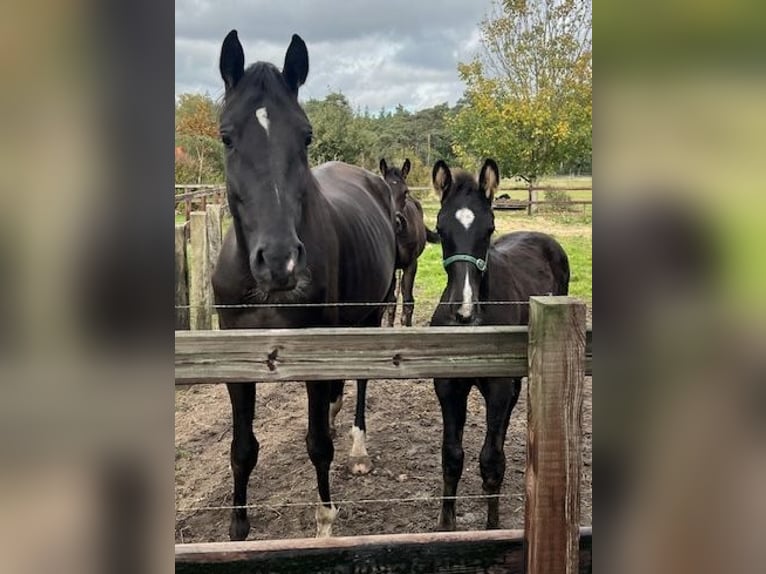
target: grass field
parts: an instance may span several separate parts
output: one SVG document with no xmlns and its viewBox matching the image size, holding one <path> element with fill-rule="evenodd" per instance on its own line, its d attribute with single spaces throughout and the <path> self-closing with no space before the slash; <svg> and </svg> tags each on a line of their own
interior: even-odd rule
<svg viewBox="0 0 766 574">
<path fill-rule="evenodd" d="M 547 210 L 540 205 L 540 212 L 530 217 L 523 211 L 495 211 L 496 237 L 512 231 L 527 230 L 541 231 L 550 234 L 560 242 L 569 257 L 571 275 L 570 282 L 570 295 L 584 299 L 590 308 L 592 304 L 592 210 L 590 206 L 571 206 L 570 211 L 558 212 Z M 442 266 L 442 254 L 440 245 L 428 244 L 420 258 L 415 287 L 415 297 L 416 305 L 414 319 L 417 324 L 427 323 L 446 283 L 446 275 Z M 440 202 L 434 193 L 419 192 L 428 228 L 434 229 Z M 591 177 L 583 178 L 553 178 L 542 180 L 541 185 L 550 185 L 564 188 L 568 186 L 582 187 L 591 185 Z M 591 199 L 590 191 L 578 192 L 573 191 L 568 194 L 573 199 Z M 512 198 L 526 199 L 526 191 L 516 191 L 511 194 Z M 501 187 L 518 184 L 504 179 Z M 176 214 L 176 222 L 184 222 L 183 215 Z M 228 227 L 226 220 L 223 226 Z"/>
</svg>

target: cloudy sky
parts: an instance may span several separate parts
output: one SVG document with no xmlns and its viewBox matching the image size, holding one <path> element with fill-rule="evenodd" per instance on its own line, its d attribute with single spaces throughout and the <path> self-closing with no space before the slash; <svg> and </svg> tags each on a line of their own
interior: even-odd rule
<svg viewBox="0 0 766 574">
<path fill-rule="evenodd" d="M 246 65 L 259 60 L 269 61 L 281 68 L 292 33 L 297 33 L 305 40 L 309 51 L 310 73 L 300 95 L 301 99 L 322 98 L 331 91 L 342 91 L 354 107 L 367 108 L 374 113 L 382 108 L 391 109 L 400 104 L 413 111 L 445 102 L 453 105 L 462 94 L 463 86 L 457 75 L 456 66 L 459 61 L 468 61 L 478 48 L 478 25 L 491 6 L 491 0 L 175 0 L 175 93 L 206 92 L 215 98 L 222 94 L 222 83 L 218 71 L 218 59 L 222 40 L 231 28 L 237 29 L 245 51 Z"/>
</svg>

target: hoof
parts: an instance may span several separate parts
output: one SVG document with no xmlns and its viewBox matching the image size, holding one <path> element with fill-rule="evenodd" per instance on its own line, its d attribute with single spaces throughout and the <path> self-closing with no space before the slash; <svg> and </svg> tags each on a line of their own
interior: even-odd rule
<svg viewBox="0 0 766 574">
<path fill-rule="evenodd" d="M 316 538 L 327 538 L 332 536 L 332 527 L 338 513 L 338 509 L 333 505 L 326 507 L 320 504 L 316 512 L 317 531 Z"/>
<path fill-rule="evenodd" d="M 242 519 L 232 518 L 230 524 L 229 533 L 231 541 L 242 541 L 246 539 L 250 530 L 250 525 L 249 521 L 246 517 Z"/>
<path fill-rule="evenodd" d="M 445 532 L 456 531 L 456 519 L 454 515 L 450 516 L 449 514 L 441 513 L 436 527 L 437 531 Z"/>
<path fill-rule="evenodd" d="M 353 456 L 349 458 L 349 464 L 348 462 L 349 470 L 352 475 L 365 475 L 370 473 L 373 468 L 372 459 L 368 456 Z"/>
</svg>

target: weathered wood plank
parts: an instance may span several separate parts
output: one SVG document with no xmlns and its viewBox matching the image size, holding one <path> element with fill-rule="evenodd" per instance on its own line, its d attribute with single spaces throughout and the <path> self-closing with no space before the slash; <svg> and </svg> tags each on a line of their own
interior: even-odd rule
<svg viewBox="0 0 766 574">
<path fill-rule="evenodd" d="M 211 329 L 210 308 L 210 279 L 207 261 L 208 257 L 207 225 L 205 212 L 192 212 L 190 222 L 190 254 L 189 271 L 190 283 L 189 287 L 190 313 L 190 326 L 192 330 L 207 330 Z"/>
<path fill-rule="evenodd" d="M 378 329 L 368 328 L 341 328 L 286 330 L 239 330 L 208 332 L 177 332 L 175 347 L 175 376 L 178 383 L 315 380 L 370 378 L 404 378 L 478 376 L 523 376 L 527 370 L 527 331 L 525 327 L 427 327 Z"/>
<path fill-rule="evenodd" d="M 277 574 L 303 572 L 345 574 L 366 572 L 387 573 L 472 573 L 523 573 L 523 530 L 497 530 L 464 532 L 379 535 L 317 539 L 301 539 L 193 544 L 177 544 L 175 548 L 176 572 L 187 574 L 214 574 L 268 572 Z M 592 573 L 592 530 L 584 527 L 581 531 L 579 560 L 580 573 Z"/>
<path fill-rule="evenodd" d="M 188 276 L 186 242 L 186 223 L 179 223 L 175 225 L 175 254 L 174 258 L 175 268 L 175 307 L 188 305 Z M 175 330 L 189 330 L 189 312 L 188 308 L 176 308 L 175 315 Z"/>
<path fill-rule="evenodd" d="M 526 543 L 526 565 L 528 574 L 572 574 L 578 571 L 578 528 L 580 513 L 580 484 L 583 384 L 585 372 L 586 322 L 585 305 L 569 297 L 532 297 L 530 301 L 529 347 L 528 418 L 525 521 Z"/>
<path fill-rule="evenodd" d="M 528 334 L 527 327 L 510 326 L 506 327 L 420 327 L 387 329 L 353 328 L 342 329 L 334 328 L 287 330 L 250 330 L 175 332 L 175 376 L 177 384 L 264 381 L 318 380 L 366 378 L 386 378 L 395 379 L 470 376 L 526 376 L 528 372 L 527 346 Z M 586 373 L 590 372 L 592 335 L 589 329 L 586 352 Z"/>
</svg>

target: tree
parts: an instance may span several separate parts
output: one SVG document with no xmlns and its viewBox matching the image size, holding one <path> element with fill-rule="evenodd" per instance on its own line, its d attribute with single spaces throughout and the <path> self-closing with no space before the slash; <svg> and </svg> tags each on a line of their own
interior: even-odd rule
<svg viewBox="0 0 766 574">
<path fill-rule="evenodd" d="M 175 171 L 176 183 L 209 183 L 220 182 L 224 179 L 223 156 L 223 146 L 219 138 L 219 106 L 208 94 L 181 94 L 176 102 L 175 115 L 175 134 L 176 146 L 180 152 L 176 156 Z"/>
<path fill-rule="evenodd" d="M 310 100 L 304 104 L 304 109 L 312 125 L 313 131 L 313 142 L 309 148 L 309 159 L 314 164 L 335 160 L 354 163 L 358 155 L 360 146 L 359 135 L 354 128 L 354 116 L 353 111 L 346 97 L 341 93 L 331 93 L 323 100 Z"/>
<path fill-rule="evenodd" d="M 496 158 L 503 174 L 520 176 L 532 184 L 538 177 L 555 172 L 561 165 L 590 162 L 592 143 L 592 15 L 590 2 L 586 0 L 495 0 L 492 12 L 480 25 L 482 51 L 472 62 L 459 64 L 458 69 L 466 88 L 463 103 L 450 121 L 454 150 L 461 162 L 474 164 L 483 156 Z"/>
</svg>

